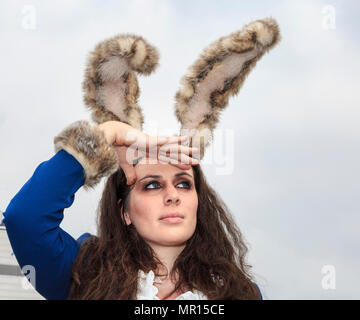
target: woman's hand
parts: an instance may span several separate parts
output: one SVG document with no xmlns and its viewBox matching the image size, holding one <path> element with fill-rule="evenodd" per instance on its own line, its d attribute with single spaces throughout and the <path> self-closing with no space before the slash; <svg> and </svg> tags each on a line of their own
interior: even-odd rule
<svg viewBox="0 0 360 320">
<path fill-rule="evenodd" d="M 151 136 L 144 133 L 123 122 L 117 121 L 108 121 L 100 124 L 98 127 L 103 132 L 108 143 L 114 147 L 119 160 L 120 167 L 122 168 L 127 178 L 127 183 L 132 185 L 136 180 L 136 174 L 133 162 L 140 157 L 150 160 L 154 160 L 161 163 L 169 163 L 181 169 L 189 169 L 193 165 L 198 164 L 198 160 L 187 155 L 198 152 L 198 149 L 180 145 L 180 143 L 186 140 L 186 136 L 163 137 L 159 136 Z M 149 161 L 150 164 L 155 162 Z"/>
</svg>

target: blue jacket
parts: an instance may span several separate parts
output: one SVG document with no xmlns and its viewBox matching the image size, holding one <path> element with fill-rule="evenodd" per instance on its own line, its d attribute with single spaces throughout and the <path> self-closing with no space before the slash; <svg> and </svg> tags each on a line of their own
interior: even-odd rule
<svg viewBox="0 0 360 320">
<path fill-rule="evenodd" d="M 77 255 L 81 242 L 92 235 L 85 233 L 76 240 L 60 227 L 63 217 L 65 208 L 69 208 L 73 203 L 76 191 L 84 185 L 84 170 L 80 163 L 71 155 L 64 150 L 60 150 L 49 160 L 41 163 L 36 169 L 32 176 L 10 202 L 4 213 L 4 222 L 14 254 L 21 268 L 27 265 L 33 266 L 35 270 L 35 288 L 45 299 L 67 299 L 71 283 L 71 267 Z"/>
</svg>

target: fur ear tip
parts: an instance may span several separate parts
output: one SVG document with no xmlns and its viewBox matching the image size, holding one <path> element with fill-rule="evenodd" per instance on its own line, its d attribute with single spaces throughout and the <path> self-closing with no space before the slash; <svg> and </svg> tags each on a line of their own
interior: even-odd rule
<svg viewBox="0 0 360 320">
<path fill-rule="evenodd" d="M 158 59 L 159 58 L 150 58 L 149 61 L 149 63 L 142 69 L 138 71 L 142 73 L 142 74 L 147 76 L 153 74 L 159 66 L 160 65 Z"/>
<path fill-rule="evenodd" d="M 264 31 L 266 31 L 262 33 L 262 37 L 259 38 L 263 41 L 263 45 L 265 45 L 269 46 L 275 44 L 281 39 L 280 30 L 278 23 L 275 18 L 271 17 L 268 17 L 262 20 L 262 21 L 264 25 Z"/>
<path fill-rule="evenodd" d="M 266 18 L 257 20 L 251 23 L 249 30 L 253 35 L 253 41 L 257 42 L 264 47 L 270 47 L 274 45 L 281 39 L 280 34 L 278 23 L 275 19 L 271 17 Z"/>
</svg>

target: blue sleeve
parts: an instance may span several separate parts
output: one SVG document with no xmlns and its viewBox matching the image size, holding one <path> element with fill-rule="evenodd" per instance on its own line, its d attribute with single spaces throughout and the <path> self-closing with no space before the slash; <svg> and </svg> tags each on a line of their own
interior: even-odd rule
<svg viewBox="0 0 360 320">
<path fill-rule="evenodd" d="M 26 275 L 29 281 L 35 285 L 35 289 L 46 299 L 67 299 L 71 283 L 71 267 L 77 255 L 81 241 L 90 236 L 87 232 L 77 240 L 59 227 L 63 217 L 64 208 L 70 207 L 74 200 L 76 191 L 84 184 L 84 170 L 80 163 L 71 155 L 64 150 L 60 150 L 51 158 L 38 166 L 32 176 L 23 186 L 10 202 L 4 213 L 4 222 L 13 251 L 20 267 L 29 266 L 33 267 L 35 277 L 31 275 Z M 30 270 L 26 267 L 23 269 Z"/>
</svg>

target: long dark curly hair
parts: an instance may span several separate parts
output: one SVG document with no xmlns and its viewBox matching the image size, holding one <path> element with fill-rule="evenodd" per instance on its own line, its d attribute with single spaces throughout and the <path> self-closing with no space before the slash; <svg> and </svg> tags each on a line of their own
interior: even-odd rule
<svg viewBox="0 0 360 320">
<path fill-rule="evenodd" d="M 80 247 L 78 255 L 72 267 L 72 283 L 68 299 L 110 299 L 135 300 L 137 295 L 138 273 L 141 269 L 146 273 L 151 270 L 155 271 L 162 263 L 156 256 L 153 250 L 138 233 L 133 224 L 126 225 L 124 213 L 128 208 L 128 197 L 133 186 L 127 185 L 125 173 L 120 169 L 107 179 L 98 210 L 97 222 L 98 226 L 98 235 L 87 238 Z M 195 233 L 187 240 L 186 245 L 175 261 L 170 274 L 172 279 L 177 272 L 178 276 L 174 291 L 167 296 L 178 290 L 193 289 L 201 291 L 211 300 L 244 300 L 260 299 L 260 293 L 252 281 L 252 276 L 250 272 L 251 265 L 247 264 L 245 260 L 248 249 L 244 242 L 242 235 L 227 207 L 217 194 L 207 183 L 200 165 L 192 166 L 198 199 L 197 218 Z"/>
</svg>

